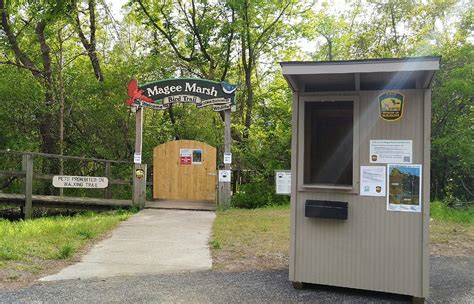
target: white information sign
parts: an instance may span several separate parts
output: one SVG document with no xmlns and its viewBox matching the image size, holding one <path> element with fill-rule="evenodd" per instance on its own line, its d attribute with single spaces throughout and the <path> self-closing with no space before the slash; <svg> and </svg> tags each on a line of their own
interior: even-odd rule
<svg viewBox="0 0 474 304">
<path fill-rule="evenodd" d="M 219 182 L 230 183 L 231 181 L 231 170 L 219 170 Z"/>
<path fill-rule="evenodd" d="M 230 152 L 224 152 L 224 155 L 223 160 L 224 164 L 231 164 L 232 162 L 232 153 Z"/>
<path fill-rule="evenodd" d="M 369 157 L 371 163 L 412 163 L 412 140 L 370 140 L 370 153 Z"/>
<path fill-rule="evenodd" d="M 134 153 L 134 163 L 137 164 L 141 164 L 141 154 L 139 153 Z"/>
<path fill-rule="evenodd" d="M 192 157 L 192 153 L 193 149 L 180 149 L 180 156 L 183 157 Z"/>
<path fill-rule="evenodd" d="M 360 166 L 360 196 L 386 196 L 386 166 Z"/>
<path fill-rule="evenodd" d="M 276 194 L 281 194 L 286 195 L 291 194 L 291 171 L 287 170 L 283 170 L 279 171 L 275 171 Z"/>
<path fill-rule="evenodd" d="M 101 177 L 79 176 L 64 176 L 58 175 L 53 177 L 53 186 L 59 188 L 96 188 L 100 189 L 108 187 L 108 179 L 105 177 Z"/>
</svg>

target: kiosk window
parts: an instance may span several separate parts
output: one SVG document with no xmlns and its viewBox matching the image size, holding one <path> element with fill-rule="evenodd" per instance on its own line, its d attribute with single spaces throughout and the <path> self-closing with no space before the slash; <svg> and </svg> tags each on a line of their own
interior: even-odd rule
<svg viewBox="0 0 474 304">
<path fill-rule="evenodd" d="M 353 182 L 353 127 L 354 105 L 354 101 L 335 101 L 331 102 L 305 102 L 305 119 L 304 172 L 304 184 L 321 184 L 347 186 L 352 186 Z"/>
</svg>

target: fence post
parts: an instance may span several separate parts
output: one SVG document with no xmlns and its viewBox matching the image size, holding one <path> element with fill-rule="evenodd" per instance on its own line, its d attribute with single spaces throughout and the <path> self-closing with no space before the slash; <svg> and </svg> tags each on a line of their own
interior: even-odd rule
<svg viewBox="0 0 474 304">
<path fill-rule="evenodd" d="M 104 195 L 106 199 L 111 199 L 112 197 L 111 185 L 110 181 L 111 177 L 111 164 L 110 162 L 106 162 L 105 165 L 105 176 L 109 181 L 109 183 L 107 187 L 105 188 Z"/>
<path fill-rule="evenodd" d="M 59 175 L 64 175 L 64 160 L 62 156 L 63 156 L 63 153 L 61 152 L 60 160 L 60 164 Z M 62 187 L 60 188 L 59 189 L 59 196 L 64 196 L 64 188 Z M 62 142 L 61 143 L 62 145 Z"/>
<path fill-rule="evenodd" d="M 137 207 L 141 209 L 145 207 L 146 195 L 146 186 L 147 168 L 147 164 L 134 164 L 133 179 L 133 195 L 132 204 Z"/>
<path fill-rule="evenodd" d="M 25 185 L 24 190 L 25 198 L 25 202 L 23 210 L 24 215 L 24 219 L 31 219 L 32 215 L 32 194 L 33 172 L 33 156 L 30 154 L 23 154 L 22 159 L 22 169 L 25 173 Z"/>
</svg>

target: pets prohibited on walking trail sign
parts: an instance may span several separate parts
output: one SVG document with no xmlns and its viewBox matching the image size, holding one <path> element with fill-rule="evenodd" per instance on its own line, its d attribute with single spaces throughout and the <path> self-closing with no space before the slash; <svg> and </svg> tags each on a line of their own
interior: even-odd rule
<svg viewBox="0 0 474 304">
<path fill-rule="evenodd" d="M 57 188 L 95 188 L 102 189 L 108 187 L 108 179 L 105 177 L 78 176 L 69 176 L 57 175 L 53 177 L 53 186 Z"/>
</svg>

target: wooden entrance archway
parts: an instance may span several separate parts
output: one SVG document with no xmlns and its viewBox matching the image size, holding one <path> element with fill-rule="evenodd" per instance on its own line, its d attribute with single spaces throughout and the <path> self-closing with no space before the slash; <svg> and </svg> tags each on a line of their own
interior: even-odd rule
<svg viewBox="0 0 474 304">
<path fill-rule="evenodd" d="M 193 201 L 215 201 L 216 197 L 216 148 L 202 142 L 191 140 L 175 140 L 160 145 L 154 148 L 153 155 L 153 199 Z"/>
<path fill-rule="evenodd" d="M 149 83 L 139 86 L 136 80 L 131 80 L 128 86 L 128 91 L 129 99 L 125 102 L 129 105 L 132 112 L 136 113 L 135 150 L 134 156 L 135 168 L 135 174 L 133 182 L 133 204 L 143 207 L 145 203 L 146 185 L 146 165 L 141 164 L 143 127 L 143 107 L 159 110 L 169 109 L 172 104 L 179 103 L 190 103 L 195 104 L 198 108 L 207 107 L 211 107 L 215 112 L 224 112 L 224 153 L 231 156 L 231 147 L 230 117 L 231 111 L 235 110 L 235 93 L 237 86 L 223 81 L 219 82 L 204 79 L 186 78 L 177 78 L 175 79 L 167 79 Z M 219 183 L 219 204 L 225 207 L 230 206 L 230 198 L 231 194 L 230 187 L 230 167 L 231 157 L 228 157 L 229 161 L 223 164 L 225 171 L 222 171 L 222 179 Z"/>
</svg>

